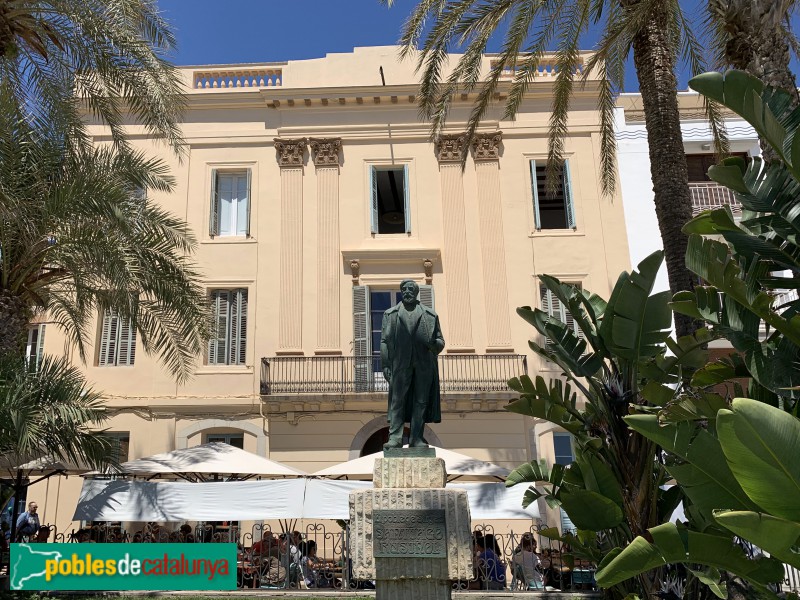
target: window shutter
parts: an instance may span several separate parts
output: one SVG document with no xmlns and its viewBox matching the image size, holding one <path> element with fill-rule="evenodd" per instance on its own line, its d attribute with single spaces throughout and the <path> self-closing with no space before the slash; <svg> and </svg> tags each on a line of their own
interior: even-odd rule
<svg viewBox="0 0 800 600">
<path fill-rule="evenodd" d="M 119 319 L 111 310 L 104 310 L 103 323 L 101 334 L 100 351 L 98 359 L 99 366 L 113 366 L 116 362 L 118 349 Z"/>
<path fill-rule="evenodd" d="M 36 347 L 36 351 L 35 370 L 38 371 L 42 361 L 44 344 L 46 325 L 41 323 L 38 328 L 38 337 Z"/>
<path fill-rule="evenodd" d="M 536 169 L 536 161 L 531 159 L 530 164 L 532 190 L 535 230 L 541 230 L 541 223 L 539 209 L 538 191 Z"/>
<path fill-rule="evenodd" d="M 209 234 L 212 238 L 219 234 L 219 209 L 218 186 L 218 178 L 216 169 L 212 169 L 211 174 L 211 190 L 210 205 L 209 228 Z"/>
<path fill-rule="evenodd" d="M 246 177 L 247 175 L 246 197 L 245 201 L 246 205 L 246 228 L 245 235 L 250 238 L 251 209 L 252 211 L 251 194 L 251 182 L 252 178 L 251 173 L 251 169 L 247 169 Z"/>
<path fill-rule="evenodd" d="M 576 223 L 574 211 L 574 205 L 572 193 L 572 188 L 569 164 L 569 160 L 565 161 L 562 173 L 564 194 L 565 210 L 567 225 L 568 228 L 576 229 Z"/>
<path fill-rule="evenodd" d="M 353 286 L 353 352 L 355 364 L 354 382 L 356 391 L 369 391 L 372 378 L 371 334 L 370 321 L 369 286 Z"/>
<path fill-rule="evenodd" d="M 124 365 L 133 366 L 135 359 L 136 330 L 130 319 L 122 318 L 118 318 L 119 342 L 118 358 L 116 362 L 117 365 Z"/>
<path fill-rule="evenodd" d="M 229 303 L 229 292 L 226 290 L 214 290 L 212 294 L 213 317 L 212 332 L 212 336 L 209 342 L 209 351 L 208 364 L 225 364 L 226 358 L 228 335 Z"/>
<path fill-rule="evenodd" d="M 404 179 L 404 206 L 405 228 L 405 233 L 411 233 L 410 201 L 409 178 L 409 168 L 406 164 L 403 169 Z"/>
<path fill-rule="evenodd" d="M 420 303 L 434 310 L 434 293 L 432 285 L 419 285 L 419 291 L 418 298 Z"/>
<path fill-rule="evenodd" d="M 240 289 L 231 292 L 230 304 L 230 339 L 228 364 L 235 365 L 242 365 L 246 364 L 246 337 L 247 315 L 247 289 Z"/>
<path fill-rule="evenodd" d="M 375 171 L 375 167 L 370 167 L 369 173 L 370 175 L 370 192 L 371 212 L 370 216 L 371 222 L 371 233 L 378 233 L 378 200 L 377 179 Z"/>
</svg>

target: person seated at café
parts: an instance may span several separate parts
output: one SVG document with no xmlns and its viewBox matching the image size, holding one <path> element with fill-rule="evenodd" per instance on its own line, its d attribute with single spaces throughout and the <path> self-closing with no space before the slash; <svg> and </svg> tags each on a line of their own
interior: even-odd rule
<svg viewBox="0 0 800 600">
<path fill-rule="evenodd" d="M 512 559 L 513 563 L 522 573 L 523 582 L 527 587 L 536 588 L 543 588 L 544 586 L 539 557 L 537 553 L 537 543 L 532 533 L 526 533 L 522 535 L 520 545 L 514 552 Z"/>
<path fill-rule="evenodd" d="M 301 571 L 306 584 L 310 588 L 315 588 L 330 587 L 333 582 L 332 573 L 327 571 L 330 577 L 326 576 L 326 569 L 331 569 L 333 565 L 322 559 L 317 556 L 317 543 L 313 540 L 302 541 L 299 547 L 301 556 L 300 563 Z"/>
<path fill-rule="evenodd" d="M 191 526 L 187 523 L 182 525 L 179 529 L 180 541 L 188 543 L 195 543 L 195 538 Z"/>
<path fill-rule="evenodd" d="M 477 558 L 478 578 L 481 583 L 481 588 L 487 590 L 504 590 L 506 579 L 505 574 L 506 566 L 501 560 L 496 550 L 499 548 L 493 535 L 490 534 L 485 536 L 476 538 L 475 543 L 477 550 Z"/>
<path fill-rule="evenodd" d="M 37 543 L 48 543 L 51 531 L 49 526 L 40 526 L 38 530 L 37 534 L 35 538 L 30 541 Z"/>
<path fill-rule="evenodd" d="M 269 556 L 270 557 L 278 558 L 280 554 L 279 542 L 271 531 L 264 531 L 261 539 L 253 544 L 251 548 L 251 554 L 253 562 L 259 562 L 265 557 Z"/>
</svg>

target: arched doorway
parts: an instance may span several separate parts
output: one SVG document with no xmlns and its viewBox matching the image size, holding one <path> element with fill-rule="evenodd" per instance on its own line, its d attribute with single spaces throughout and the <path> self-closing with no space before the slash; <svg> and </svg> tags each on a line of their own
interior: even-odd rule
<svg viewBox="0 0 800 600">
<path fill-rule="evenodd" d="M 381 416 L 373 419 L 367 423 L 358 431 L 354 437 L 350 447 L 349 460 L 352 460 L 376 452 L 382 451 L 383 445 L 388 439 L 388 426 L 386 416 Z M 423 437 L 428 444 L 439 447 L 444 447 L 440 439 L 430 426 L 426 425 L 423 433 Z M 408 427 L 404 428 L 404 444 L 408 444 L 409 431 Z"/>
</svg>

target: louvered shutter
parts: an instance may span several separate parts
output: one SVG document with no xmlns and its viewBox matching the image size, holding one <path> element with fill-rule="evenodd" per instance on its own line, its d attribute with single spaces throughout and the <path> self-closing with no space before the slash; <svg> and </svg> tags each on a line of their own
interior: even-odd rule
<svg viewBox="0 0 800 600">
<path fill-rule="evenodd" d="M 435 310 L 434 303 L 434 293 L 432 285 L 419 285 L 419 291 L 418 298 L 420 303 L 430 308 Z"/>
<path fill-rule="evenodd" d="M 572 188 L 570 172 L 569 161 L 565 161 L 562 173 L 563 181 L 566 222 L 568 228 L 576 228 L 576 223 L 574 211 L 574 205 L 572 193 Z"/>
<path fill-rule="evenodd" d="M 211 190 L 210 205 L 209 228 L 209 234 L 212 238 L 219 234 L 219 207 L 218 184 L 218 173 L 216 169 L 212 169 L 211 174 Z"/>
<path fill-rule="evenodd" d="M 556 303 L 558 300 L 553 296 L 551 291 L 544 285 L 540 283 L 540 292 L 541 310 L 546 313 L 551 317 L 556 316 L 560 319 L 560 308 L 554 305 L 554 299 Z M 549 337 L 545 337 L 545 348 L 549 350 L 552 345 L 552 342 Z"/>
<path fill-rule="evenodd" d="M 375 167 L 370 167 L 369 171 L 370 183 L 370 199 L 371 205 L 370 209 L 371 229 L 371 233 L 378 233 L 378 194 L 376 170 Z"/>
<path fill-rule="evenodd" d="M 44 323 L 38 326 L 38 336 L 35 353 L 36 352 L 35 370 L 38 371 L 42 361 L 46 327 Z"/>
<path fill-rule="evenodd" d="M 251 183 L 252 179 L 251 170 L 247 169 L 246 175 L 247 179 L 246 192 L 246 199 L 244 200 L 246 204 L 245 210 L 246 212 L 246 228 L 245 235 L 250 238 L 251 209 L 252 211 L 251 192 Z"/>
<path fill-rule="evenodd" d="M 122 365 L 133 366 L 135 359 L 136 329 L 133 327 L 130 319 L 122 318 L 118 318 L 118 334 L 119 338 L 118 355 L 116 362 L 117 365 Z"/>
<path fill-rule="evenodd" d="M 116 363 L 118 348 L 119 324 L 119 317 L 111 311 L 107 309 L 104 311 L 103 322 L 101 333 L 100 350 L 98 358 L 98 362 L 99 366 L 112 366 Z"/>
<path fill-rule="evenodd" d="M 405 233 L 411 233 L 410 201 L 409 176 L 409 169 L 408 165 L 403 166 L 404 188 L 404 206 L 405 228 Z"/>
<path fill-rule="evenodd" d="M 369 286 L 353 286 L 353 342 L 355 391 L 370 391 L 372 376 L 372 359 L 370 317 Z"/>
<path fill-rule="evenodd" d="M 242 365 L 246 364 L 246 339 L 247 317 L 247 289 L 240 289 L 231 292 L 230 305 L 230 337 L 228 364 L 235 365 Z"/>
<path fill-rule="evenodd" d="M 541 230 L 541 222 L 539 208 L 538 185 L 537 176 L 536 161 L 532 160 L 530 163 L 531 178 L 534 215 L 535 229 L 537 230 Z"/>
<path fill-rule="evenodd" d="M 209 349 L 208 364 L 225 364 L 227 355 L 229 327 L 229 315 L 230 293 L 226 290 L 214 290 L 212 294 L 213 322 L 212 327 L 212 335 L 209 341 Z"/>
</svg>

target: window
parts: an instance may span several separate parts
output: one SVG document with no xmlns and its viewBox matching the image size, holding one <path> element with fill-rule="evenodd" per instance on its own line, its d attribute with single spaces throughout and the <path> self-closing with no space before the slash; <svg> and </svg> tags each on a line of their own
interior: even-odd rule
<svg viewBox="0 0 800 600">
<path fill-rule="evenodd" d="M 113 311 L 106 309 L 103 313 L 98 356 L 98 366 L 133 366 L 135 361 L 136 343 L 136 330 L 132 325 L 130 320 L 119 316 Z"/>
<path fill-rule="evenodd" d="M 711 180 L 708 176 L 708 171 L 710 167 L 715 165 L 719 162 L 713 153 L 707 154 L 690 154 L 686 155 L 689 182 L 710 182 Z M 744 159 L 749 163 L 749 157 L 747 153 L 731 153 L 729 157 L 739 157 Z"/>
<path fill-rule="evenodd" d="M 248 289 L 235 289 L 233 290 L 212 290 L 211 295 L 211 302 L 213 319 L 211 337 L 209 341 L 208 364 L 217 365 L 246 365 L 246 341 Z"/>
<path fill-rule="evenodd" d="M 111 453 L 112 459 L 116 460 L 119 464 L 129 460 L 129 454 L 130 436 L 129 432 L 104 432 L 102 436 L 109 438 L 111 442 Z"/>
<path fill-rule="evenodd" d="M 580 329 L 567 308 L 544 284 L 540 284 L 541 310 L 545 312 L 550 316 L 560 321 L 572 329 L 579 338 L 583 338 L 583 331 Z M 548 338 L 545 344 L 547 348 L 552 345 L 551 339 Z"/>
<path fill-rule="evenodd" d="M 247 170 L 234 172 L 212 171 L 212 187 L 211 210 L 209 222 L 209 236 L 250 236 L 250 207 L 251 171 Z"/>
<path fill-rule="evenodd" d="M 373 166 L 370 170 L 371 204 L 371 233 L 388 234 L 401 234 L 410 232 L 408 179 L 408 166 L 390 167 L 381 167 Z"/>
<path fill-rule="evenodd" d="M 385 310 L 401 301 L 401 296 L 399 290 L 372 289 L 368 286 L 353 286 L 353 317 L 354 335 L 353 352 L 355 359 L 355 379 L 356 391 L 373 391 L 377 388 L 385 389 L 380 358 L 380 342 L 383 314 Z M 419 300 L 424 305 L 434 308 L 433 285 L 420 285 Z"/>
<path fill-rule="evenodd" d="M 38 371 L 42 359 L 45 333 L 45 324 L 40 324 L 29 327 L 25 352 L 26 362 L 29 368 L 33 371 Z"/>
<path fill-rule="evenodd" d="M 206 443 L 218 442 L 225 443 L 240 449 L 243 449 L 244 445 L 243 434 L 206 434 Z"/>
<path fill-rule="evenodd" d="M 572 437 L 569 433 L 561 432 L 553 432 L 554 460 L 555 464 L 567 466 L 572 463 L 574 459 L 574 455 L 572 447 Z M 560 513 L 561 532 L 575 531 L 575 527 L 565 511 L 561 508 Z"/>
<path fill-rule="evenodd" d="M 562 169 L 559 183 L 555 194 L 548 196 L 546 192 L 546 161 L 530 161 L 535 223 L 536 230 L 549 229 L 574 229 L 576 225 L 570 178 L 569 161 L 565 161 Z"/>
</svg>

